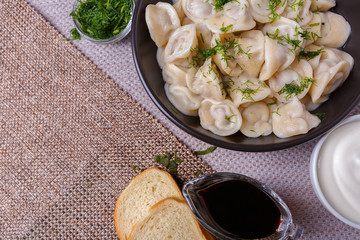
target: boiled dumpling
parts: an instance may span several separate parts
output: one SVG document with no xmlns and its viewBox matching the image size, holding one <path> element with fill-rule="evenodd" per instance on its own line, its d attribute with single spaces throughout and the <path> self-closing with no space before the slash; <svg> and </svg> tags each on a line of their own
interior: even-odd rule
<svg viewBox="0 0 360 240">
<path fill-rule="evenodd" d="M 287 2 L 287 0 L 281 0 L 277 1 L 271 0 L 251 0 L 249 1 L 250 11 L 254 19 L 258 22 L 262 23 L 266 23 L 271 22 L 280 17 L 279 15 L 282 14 L 286 6 Z M 273 9 L 273 12 L 270 10 Z"/>
<path fill-rule="evenodd" d="M 303 104 L 304 104 L 307 111 L 313 111 L 318 108 L 321 104 L 323 102 L 318 103 L 314 103 L 312 100 L 310 95 L 308 93 L 307 95 L 299 101 Z"/>
<path fill-rule="evenodd" d="M 185 14 L 183 10 L 181 0 L 176 1 L 173 5 L 173 6 L 176 11 L 179 18 L 180 22 L 181 23 L 185 16 Z"/>
<path fill-rule="evenodd" d="M 248 0 L 238 0 L 236 1 L 232 1 L 228 2 L 224 5 L 222 10 L 218 10 L 212 17 L 207 18 L 205 22 L 208 27 L 211 31 L 215 33 L 234 32 L 248 30 L 254 28 L 256 24 L 252 17 L 248 8 Z"/>
<path fill-rule="evenodd" d="M 211 48 L 212 32 L 207 28 L 205 24 L 201 23 L 197 23 L 199 24 L 196 24 L 196 30 L 198 41 L 198 47 L 203 50 L 205 49 L 209 49 Z"/>
<path fill-rule="evenodd" d="M 239 131 L 242 123 L 242 118 L 238 109 L 234 105 L 231 101 L 227 100 L 221 101 L 217 101 L 209 99 L 204 99 L 201 104 L 199 111 L 200 123 L 203 128 L 209 130 L 215 134 L 222 136 L 228 136 L 233 134 Z"/>
<path fill-rule="evenodd" d="M 165 92 L 170 102 L 181 112 L 186 115 L 193 116 L 197 116 L 198 114 L 198 110 L 203 99 L 202 97 L 193 93 L 186 87 L 178 85 L 171 85 L 166 83 L 164 87 L 165 88 Z"/>
<path fill-rule="evenodd" d="M 320 38 L 321 32 L 322 20 L 320 15 L 318 14 L 313 14 L 313 16 L 311 20 L 307 25 L 303 27 L 304 29 L 302 30 L 303 34 L 306 30 L 307 34 L 307 37 L 303 40 L 305 40 L 305 42 L 304 46 L 307 46 L 311 44 Z"/>
<path fill-rule="evenodd" d="M 266 136 L 272 133 L 272 125 L 270 122 L 270 112 L 269 107 L 266 103 L 262 102 L 257 102 L 255 103 L 251 103 L 247 105 L 243 108 L 241 108 L 241 113 L 243 121 L 240 130 L 245 136 L 249 137 L 253 137 Z"/>
<path fill-rule="evenodd" d="M 312 1 L 310 0 L 288 0 L 287 6 L 282 14 L 282 16 L 295 21 L 299 23 L 300 26 L 304 26 L 309 23 L 309 22 L 312 18 L 313 14 L 310 10 L 310 5 L 311 7 Z"/>
<path fill-rule="evenodd" d="M 350 55 L 343 51 L 333 48 L 326 48 L 322 54 L 318 65 L 314 72 L 314 79 L 316 79 L 316 84 L 313 84 L 309 92 L 314 103 L 322 102 L 327 99 L 327 96 L 341 85 L 346 80 L 350 73 L 354 64 L 354 60 Z"/>
<path fill-rule="evenodd" d="M 231 33 L 229 34 L 214 34 L 212 40 L 212 46 L 213 48 L 217 46 L 217 53 L 213 57 L 213 61 L 215 62 L 222 74 L 232 76 L 239 76 L 243 71 L 243 69 L 238 62 L 237 57 L 239 50 L 237 47 L 238 43 L 234 35 Z"/>
<path fill-rule="evenodd" d="M 281 68 L 285 68 L 282 66 L 289 66 L 294 61 L 295 57 L 295 56 L 287 47 L 280 44 L 275 40 L 272 39 L 267 36 L 265 36 L 265 61 L 262 67 L 260 72 L 259 79 L 263 81 L 270 79 L 273 75 L 275 73 Z"/>
<path fill-rule="evenodd" d="M 242 104 L 249 102 L 255 102 L 260 101 L 266 98 L 271 95 L 271 91 L 269 87 L 263 82 L 258 79 L 251 76 L 245 73 L 244 73 L 238 77 L 230 78 L 232 82 L 232 86 L 229 91 L 230 96 L 235 106 L 238 107 Z M 228 79 L 227 82 L 231 82 Z"/>
<path fill-rule="evenodd" d="M 314 82 L 313 77 L 313 70 L 311 66 L 307 61 L 303 59 L 299 61 L 295 61 L 292 65 L 286 69 L 274 75 L 269 81 L 269 87 L 273 90 L 274 94 L 278 101 L 283 102 L 288 102 L 295 98 L 302 99 L 307 93 Z"/>
<path fill-rule="evenodd" d="M 332 8 L 335 7 L 336 3 L 335 0 L 310 0 L 312 1 L 311 8 L 312 11 L 320 11 L 324 12 L 327 11 Z"/>
<path fill-rule="evenodd" d="M 304 41 L 303 36 L 298 32 L 301 30 L 301 26 L 296 22 L 292 20 L 288 19 L 284 17 L 282 17 L 271 23 L 265 24 L 263 28 L 262 29 L 263 33 L 267 35 L 273 39 L 278 41 L 278 44 L 286 46 L 296 55 L 301 49 L 302 46 L 303 48 Z M 284 67 L 285 68 L 288 66 Z"/>
<path fill-rule="evenodd" d="M 259 76 L 260 80 L 267 80 L 272 77 L 275 72 L 283 70 L 290 66 L 295 59 L 296 52 L 299 52 L 304 43 L 304 40 L 298 32 L 298 29 L 300 29 L 300 25 L 294 21 L 283 17 L 281 19 L 277 19 L 275 22 L 265 25 L 262 30 L 267 36 L 265 38 L 265 62 L 262 68 Z"/>
<path fill-rule="evenodd" d="M 350 24 L 346 21 L 344 17 L 338 14 L 331 12 L 327 12 L 325 13 L 319 13 L 320 18 L 321 16 L 322 21 L 320 38 L 315 41 L 316 45 L 338 48 L 344 45 L 348 38 L 351 32 Z"/>
<path fill-rule="evenodd" d="M 257 30 L 252 30 L 241 33 L 239 38 L 236 38 L 240 47 L 241 47 L 244 52 L 248 52 L 248 54 L 240 53 L 237 56 L 238 63 L 242 67 L 243 71 L 249 74 L 254 77 L 258 77 L 263 64 L 265 60 L 265 39 L 264 35 L 261 31 Z"/>
<path fill-rule="evenodd" d="M 196 23 L 200 23 L 204 22 L 205 19 L 209 18 L 215 14 L 216 12 L 213 5 L 212 6 L 213 0 L 181 0 L 182 6 L 182 8 L 186 16 Z"/>
<path fill-rule="evenodd" d="M 161 47 L 160 47 L 157 49 L 156 58 L 160 68 L 162 69 L 163 68 L 165 64 L 164 53 L 165 48 Z"/>
<path fill-rule="evenodd" d="M 311 66 L 313 68 L 313 72 L 316 69 L 319 64 L 321 56 L 323 52 L 324 48 L 313 44 L 311 44 L 304 48 L 304 53 L 313 53 L 317 52 L 319 53 L 315 56 L 312 56 L 307 59 L 305 58 Z"/>
<path fill-rule="evenodd" d="M 172 33 L 167 44 L 165 48 L 164 55 L 164 59 L 166 63 L 170 63 L 176 60 L 187 58 L 191 53 L 192 49 L 196 48 L 198 42 L 197 40 L 196 33 L 196 29 L 194 24 L 190 24 L 178 28 Z"/>
<path fill-rule="evenodd" d="M 320 120 L 317 116 L 313 115 L 306 110 L 304 105 L 295 97 L 291 102 L 279 106 L 276 111 L 272 113 L 272 119 L 273 133 L 277 136 L 281 138 L 291 137 L 292 136 L 306 133 L 311 129 L 318 126 L 320 124 Z"/>
<path fill-rule="evenodd" d="M 193 78 L 195 74 L 196 70 L 193 68 L 186 71 L 184 69 L 173 63 L 170 63 L 165 65 L 162 71 L 162 75 L 164 80 L 169 84 L 181 86 L 187 86 L 187 79 Z"/>
<path fill-rule="evenodd" d="M 180 21 L 176 11 L 172 5 L 168 3 L 162 2 L 158 2 L 156 5 L 150 4 L 146 7 L 145 16 L 146 22 L 152 39 L 158 47 L 164 46 L 168 41 L 171 33 L 180 26 Z"/>
<path fill-rule="evenodd" d="M 215 64 L 209 58 L 198 70 L 193 78 L 187 78 L 187 85 L 190 90 L 195 93 L 200 95 L 205 98 L 209 98 L 219 101 L 226 99 L 221 86 L 222 81 L 221 77 L 217 69 Z"/>
</svg>

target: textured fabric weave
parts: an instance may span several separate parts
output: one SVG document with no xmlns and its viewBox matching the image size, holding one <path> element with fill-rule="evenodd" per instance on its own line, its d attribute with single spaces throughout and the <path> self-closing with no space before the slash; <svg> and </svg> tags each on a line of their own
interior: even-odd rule
<svg viewBox="0 0 360 240">
<path fill-rule="evenodd" d="M 67 41 L 62 41 L 62 36 L 25 1 L 15 0 L 13 1 L 1 1 L 0 26 L 1 35 L 0 54 L 0 229 L 0 239 L 117 239 L 113 219 L 116 199 L 133 177 L 143 169 L 154 166 L 153 156 L 168 151 L 177 153 L 184 161 L 179 167 L 179 177 L 186 181 L 193 178 L 196 171 L 201 170 L 204 174 L 213 171 L 139 105 L 126 93 Z"/>
<path fill-rule="evenodd" d="M 111 239 L 116 237 L 112 222 L 113 206 L 117 196 L 134 175 L 142 168 L 152 164 L 150 155 L 165 150 L 173 150 L 178 148 L 172 145 L 173 136 L 167 137 L 167 131 L 157 123 L 153 132 L 160 141 L 152 153 L 147 154 L 154 141 L 148 140 L 146 147 L 143 137 L 133 140 L 133 144 L 144 144 L 125 155 L 123 149 L 127 144 L 119 145 L 99 150 L 100 145 L 94 144 L 101 135 L 111 145 L 108 135 L 111 129 L 105 134 L 102 129 L 105 125 L 96 125 L 99 135 L 89 134 L 88 127 L 80 133 L 75 134 L 71 142 L 69 133 L 82 127 L 65 129 L 61 111 L 53 118 L 39 120 L 38 125 L 28 122 L 27 127 L 20 131 L 13 131 L 6 127 L 12 124 L 20 124 L 36 117 L 36 98 L 20 95 L 17 100 L 31 106 L 22 111 L 27 115 L 21 116 L 22 112 L 1 111 L 0 161 L 0 239 L 24 238 L 29 239 Z M 253 177 L 265 183 L 279 194 L 287 204 L 292 212 L 295 222 L 304 227 L 304 235 L 302 239 L 335 239 L 360 239 L 360 232 L 344 224 L 329 213 L 321 204 L 312 189 L 309 174 L 309 161 L 312 150 L 318 138 L 305 144 L 281 151 L 260 153 L 237 152 L 219 148 L 213 153 L 202 157 L 214 170 L 236 172 Z M 130 97 L 116 88 L 113 80 L 139 104 L 149 113 L 181 140 L 188 148 L 179 143 L 182 149 L 198 150 L 207 148 L 209 145 L 194 138 L 182 131 L 167 119 L 152 102 L 139 81 L 131 55 L 131 39 L 128 37 L 119 43 L 108 45 L 96 45 L 84 40 L 72 42 L 75 46 L 112 80 L 107 79 L 102 75 L 96 80 L 88 80 L 85 73 L 82 79 L 83 84 L 67 85 L 73 92 L 65 98 L 73 104 L 83 104 L 87 106 L 94 95 L 84 96 L 83 91 L 95 92 L 100 99 L 104 96 L 101 85 L 112 86 L 107 108 L 123 109 L 130 106 L 120 104 L 122 96 Z M 71 67 L 80 69 L 92 64 L 67 43 L 53 41 L 62 37 L 46 23 L 28 6 L 19 1 L 0 0 L 0 62 L 1 84 L 3 84 L 2 74 L 10 70 L 5 69 L 3 54 L 5 47 L 9 53 L 19 55 L 23 43 L 34 41 L 35 52 L 44 50 L 48 53 L 57 49 L 60 56 L 71 54 L 79 57 L 82 61 L 72 61 L 70 57 L 66 59 Z M 70 37 L 69 30 L 75 26 L 69 16 L 74 0 L 27 0 L 30 4 L 58 30 L 66 37 Z M 180 168 L 187 166 L 189 170 L 179 173 L 190 178 L 195 170 L 204 167 L 204 171 L 210 171 L 187 150 L 182 154 L 187 160 Z M 34 54 L 34 61 L 37 65 L 20 57 L 13 63 L 31 70 L 30 66 L 43 67 L 45 77 L 51 66 Z M 53 94 L 48 102 L 58 99 L 57 104 L 61 104 L 64 85 L 54 85 L 53 81 L 65 84 L 53 74 L 48 76 L 54 90 L 58 91 L 58 95 Z M 7 80 L 6 88 L 1 86 L 0 90 L 14 94 L 19 90 L 30 92 L 21 80 L 16 86 Z M 36 131 L 40 124 L 52 124 L 50 130 L 43 130 L 37 139 L 31 132 Z M 88 119 L 97 119 L 99 115 L 91 116 L 86 113 L 75 112 L 85 118 L 78 118 L 82 124 L 90 124 Z M 63 143 L 72 143 L 76 140 L 80 146 L 63 148 Z M 28 79 L 32 79 L 27 70 L 23 70 L 19 76 Z M 36 146 L 39 150 L 29 158 L 29 152 L 35 151 L 27 146 Z M 49 44 L 49 37 L 52 45 L 59 45 L 50 51 L 44 44 Z M 8 99 L 7 103 L 0 102 L 0 106 L 15 107 Z M 41 136 L 52 137 L 55 141 L 41 141 Z M 39 110 L 56 112 L 56 107 L 37 109 Z M 360 114 L 359 104 L 350 115 Z M 97 152 L 86 159 L 86 149 L 91 149 L 90 153 Z M 156 121 L 149 115 L 146 121 L 152 123 Z M 93 108 L 99 111 L 97 103 L 92 100 Z M 115 117 L 123 118 L 119 109 Z M 45 147 L 47 143 L 52 143 L 47 152 Z M 114 126 L 120 126 L 119 122 L 113 121 Z M 58 64 L 53 68 L 61 72 Z M 130 168 L 132 164 L 136 165 L 135 171 Z M 17 68 L 12 68 L 10 73 L 16 72 Z M 15 79 L 14 75 L 3 78 Z M 5 97 L 1 91 L 0 101 Z M 60 132 L 51 131 L 56 127 Z M 89 140 L 86 135 L 95 138 Z M 21 46 L 19 51 L 14 46 Z M 144 164 L 142 156 L 147 159 Z M 18 27 L 11 26 L 15 22 Z M 41 26 L 46 26 L 39 29 L 39 21 Z M 79 74 L 76 69 L 73 74 Z M 13 35 L 14 28 L 17 35 Z"/>
</svg>

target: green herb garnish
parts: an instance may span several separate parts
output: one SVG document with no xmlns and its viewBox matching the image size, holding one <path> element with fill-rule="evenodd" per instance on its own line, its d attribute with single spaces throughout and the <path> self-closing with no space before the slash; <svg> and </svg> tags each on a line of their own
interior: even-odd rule
<svg viewBox="0 0 360 240">
<path fill-rule="evenodd" d="M 70 32 L 72 36 L 72 38 L 62 39 L 67 41 L 76 40 L 80 40 L 81 38 L 80 33 L 76 30 L 78 29 L 74 28 L 70 30 Z"/>
<path fill-rule="evenodd" d="M 275 10 L 281 3 L 282 5 L 282 0 L 270 0 L 269 3 L 269 9 L 271 13 L 270 12 L 269 18 L 271 23 L 275 21 L 278 18 L 280 18 L 280 15 L 279 14 L 275 12 Z M 285 4 L 286 1 L 285 0 L 283 4 Z"/>
<path fill-rule="evenodd" d="M 204 173 L 200 170 L 197 171 L 193 174 L 197 177 L 201 175 L 202 174 Z"/>
<path fill-rule="evenodd" d="M 303 58 L 307 60 L 310 60 L 316 57 L 325 50 L 323 49 L 325 48 L 321 48 L 316 51 L 306 51 L 304 50 L 300 51 L 299 55 L 298 56 L 298 57 L 299 62 L 301 58 Z"/>
<path fill-rule="evenodd" d="M 220 27 L 220 30 L 225 33 L 229 31 L 233 26 L 233 24 L 231 24 L 225 27 L 223 22 L 221 29 Z"/>
<path fill-rule="evenodd" d="M 132 4 L 131 0 L 78 0 L 79 5 L 69 14 L 79 23 L 79 27 L 83 33 L 92 38 L 97 40 L 102 39 L 106 39 L 111 38 L 120 33 L 128 24 L 131 18 L 132 13 L 131 8 L 132 8 Z"/>
<path fill-rule="evenodd" d="M 326 118 L 326 114 L 324 113 L 315 113 L 314 115 L 316 116 L 322 121 Z"/>
<path fill-rule="evenodd" d="M 230 98 L 231 99 L 232 99 L 230 93 L 229 94 L 229 89 L 231 89 L 234 84 L 234 81 L 230 78 L 227 80 L 225 80 L 225 79 L 219 83 L 222 87 L 221 88 L 225 94 L 225 96 Z"/>
<path fill-rule="evenodd" d="M 231 118 L 235 116 L 236 115 L 231 115 L 229 116 L 225 115 L 225 121 L 226 119 L 229 123 L 233 123 L 235 122 L 231 121 Z"/>
<path fill-rule="evenodd" d="M 212 146 L 210 147 L 205 150 L 200 151 L 196 151 L 194 152 L 196 156 L 209 154 L 210 153 L 216 150 L 217 147 L 216 146 Z"/>
<path fill-rule="evenodd" d="M 286 95 L 285 99 L 288 100 L 289 100 L 292 95 L 295 96 L 299 95 L 301 93 L 310 86 L 310 84 L 315 82 L 314 79 L 306 77 L 301 77 L 301 80 L 300 85 L 298 85 L 293 82 L 289 83 L 290 84 L 285 84 L 285 86 L 279 91 L 278 92 L 279 95 L 285 93 L 286 93 Z"/>
<path fill-rule="evenodd" d="M 279 113 L 279 107 L 277 107 L 276 111 L 270 112 L 276 114 L 280 116 L 281 116 Z"/>
<path fill-rule="evenodd" d="M 314 24 L 310 24 L 309 27 L 313 27 L 318 26 L 322 23 L 312 23 Z"/>
<path fill-rule="evenodd" d="M 215 10 L 223 10 L 223 6 L 227 3 L 234 1 L 232 0 L 215 0 L 212 4 L 215 8 Z"/>
<path fill-rule="evenodd" d="M 304 1 L 302 0 L 295 0 L 294 2 L 288 5 L 293 11 L 297 11 L 304 5 Z"/>
<path fill-rule="evenodd" d="M 179 112 L 177 109 L 173 108 L 170 109 L 176 114 L 180 113 Z"/>
<path fill-rule="evenodd" d="M 160 164 L 169 169 L 169 171 L 173 176 L 177 176 L 177 166 L 182 162 L 181 158 L 177 157 L 176 152 L 173 154 L 168 153 L 170 152 L 165 152 L 164 154 L 160 154 L 154 157 L 154 161 Z"/>
<path fill-rule="evenodd" d="M 215 39 L 215 41 L 216 45 L 214 47 L 207 49 L 202 50 L 199 48 L 191 49 L 191 51 L 195 54 L 191 57 L 191 61 L 189 61 L 190 66 L 197 67 L 201 67 L 204 62 L 205 61 L 209 59 L 213 56 L 218 53 L 222 56 L 222 60 L 226 61 L 235 59 L 233 58 L 235 57 L 231 55 L 227 52 L 231 49 L 234 49 L 235 54 L 244 54 L 248 56 L 249 59 L 251 57 L 250 48 L 246 51 L 244 51 L 235 39 L 231 40 L 225 38 L 223 43 L 220 39 Z"/>
</svg>

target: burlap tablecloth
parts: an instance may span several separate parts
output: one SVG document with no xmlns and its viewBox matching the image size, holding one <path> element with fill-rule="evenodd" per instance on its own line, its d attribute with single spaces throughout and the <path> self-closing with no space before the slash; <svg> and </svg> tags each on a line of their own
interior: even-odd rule
<svg viewBox="0 0 360 240">
<path fill-rule="evenodd" d="M 73 24 L 69 15 L 74 0 L 28 0 L 29 4 L 22 0 L 0 0 L 0 239 L 116 239 L 112 216 L 116 198 L 132 178 L 142 169 L 155 165 L 151 157 L 167 150 L 178 153 L 184 161 L 180 166 L 179 175 L 185 180 L 193 178 L 196 171 L 200 169 L 205 173 L 212 171 L 207 164 L 217 171 L 229 171 L 245 174 L 264 182 L 278 193 L 290 207 L 296 222 L 304 227 L 304 239 L 360 239 L 360 232 L 347 226 L 328 213 L 316 197 L 312 189 L 308 170 L 310 154 L 318 139 L 286 150 L 263 153 L 252 153 L 236 152 L 218 148 L 214 153 L 202 157 L 203 161 L 192 154 L 193 150 L 206 149 L 208 145 L 186 134 L 165 118 L 148 97 L 137 76 L 131 54 L 131 40 L 129 36 L 121 42 L 110 45 L 95 45 L 84 40 L 71 43 L 58 40 L 64 38 L 55 29 L 67 37 Z M 360 113 L 359 104 L 352 114 Z"/>
</svg>

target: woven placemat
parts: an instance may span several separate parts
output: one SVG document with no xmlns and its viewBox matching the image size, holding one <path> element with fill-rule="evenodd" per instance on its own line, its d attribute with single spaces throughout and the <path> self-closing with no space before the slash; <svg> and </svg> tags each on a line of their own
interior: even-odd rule
<svg viewBox="0 0 360 240">
<path fill-rule="evenodd" d="M 113 220 L 113 213 L 116 199 L 133 177 L 143 169 L 158 165 L 152 160 L 154 156 L 166 151 L 175 152 L 184 160 L 179 167 L 179 177 L 185 181 L 194 178 L 194 173 L 200 170 L 204 173 L 212 172 L 209 166 L 196 156 L 109 78 L 84 56 L 60 34 L 27 3 L 22 0 L 0 0 L 0 239 L 117 239 Z"/>
</svg>

